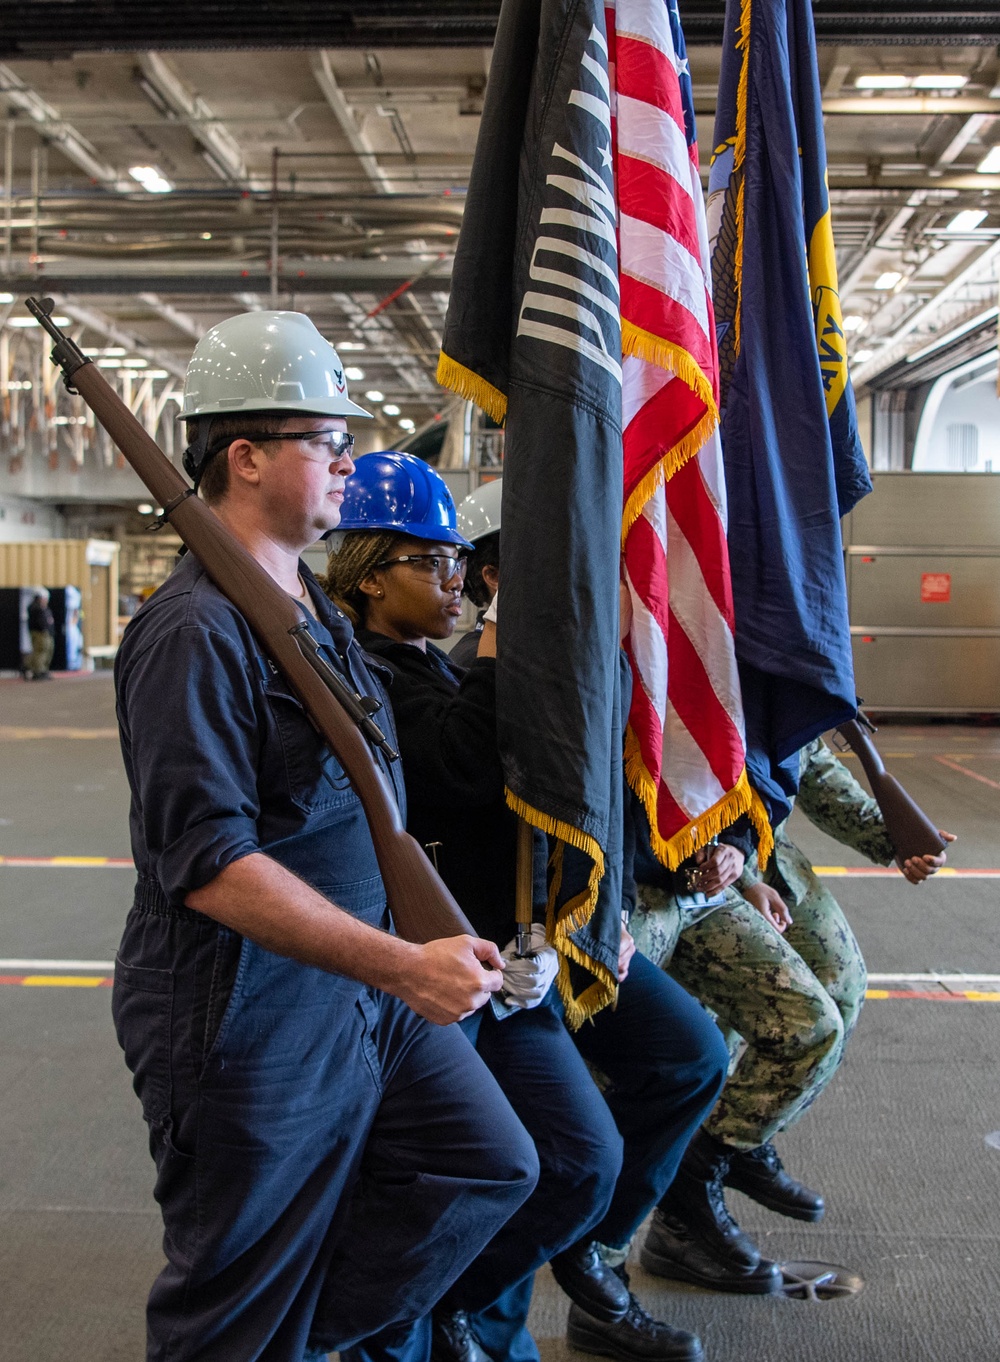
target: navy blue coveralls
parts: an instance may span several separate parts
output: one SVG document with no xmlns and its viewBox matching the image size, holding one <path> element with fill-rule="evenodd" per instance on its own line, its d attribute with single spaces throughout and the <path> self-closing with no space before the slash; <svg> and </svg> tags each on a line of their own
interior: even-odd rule
<svg viewBox="0 0 1000 1362">
<path fill-rule="evenodd" d="M 146 1120 L 163 1218 L 166 1266 L 152 1288 L 147 1310 L 148 1362 L 301 1362 L 306 1346 L 342 1347 L 384 1326 L 421 1317 L 528 1195 L 538 1175 L 532 1144 L 492 1077 L 458 1027 L 435 1028 L 394 998 L 348 979 L 273 954 L 185 905 L 186 896 L 244 855 L 263 851 L 358 919 L 384 929 L 390 923 L 371 839 L 358 799 L 242 619 L 188 555 L 127 629 L 115 666 L 122 748 L 132 793 L 131 832 L 138 882 L 116 963 L 112 1013 Z M 312 625 L 329 658 L 363 694 L 382 694 L 350 631 L 302 567 L 320 623 Z"/>
<path fill-rule="evenodd" d="M 637 952 L 615 1008 L 606 1008 L 571 1037 L 554 985 L 541 1006 L 498 1020 L 489 1006 L 463 1024 L 534 1140 L 542 1167 L 537 1190 L 446 1293 L 442 1308 L 468 1311 L 476 1337 L 495 1362 L 538 1362 L 538 1351 L 525 1326 L 536 1268 L 580 1239 L 593 1238 L 612 1246 L 625 1245 L 672 1181 L 686 1145 L 714 1104 L 725 1078 L 729 1057 L 720 1032 L 701 1006 L 663 972 Z M 513 933 L 516 819 L 506 807 L 496 735 L 496 663 L 478 658 L 467 672 L 430 643 L 425 651 L 366 630 L 359 635 L 365 650 L 393 669 L 389 690 L 398 732 L 408 796 L 408 829 L 422 842 L 437 842 L 441 873 L 479 933 L 505 947 Z M 428 1332 L 389 1330 L 351 1350 L 348 1362 L 425 1362 Z M 586 1064 L 592 1063 L 610 1080 L 602 1098 Z"/>
</svg>

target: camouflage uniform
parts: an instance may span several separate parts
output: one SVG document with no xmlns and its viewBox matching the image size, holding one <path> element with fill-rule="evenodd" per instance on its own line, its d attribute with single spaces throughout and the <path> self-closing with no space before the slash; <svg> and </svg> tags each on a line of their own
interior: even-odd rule
<svg viewBox="0 0 1000 1362">
<path fill-rule="evenodd" d="M 775 832 L 775 854 L 762 877 L 752 856 L 736 886 L 725 893 L 723 905 L 708 908 L 651 886 L 639 886 L 639 900 L 631 929 L 639 949 L 656 961 L 715 1014 L 728 1039 L 734 1059 L 729 1080 L 704 1129 L 734 1148 L 754 1149 L 799 1117 L 823 1090 L 838 1066 L 864 1000 L 867 976 L 861 952 L 843 912 L 781 824 Z M 823 741 L 819 738 L 802 750 L 799 806 L 818 828 L 883 865 L 895 857 L 878 806 Z M 736 891 L 762 878 L 780 893 L 791 913 L 794 923 L 781 935 Z"/>
</svg>

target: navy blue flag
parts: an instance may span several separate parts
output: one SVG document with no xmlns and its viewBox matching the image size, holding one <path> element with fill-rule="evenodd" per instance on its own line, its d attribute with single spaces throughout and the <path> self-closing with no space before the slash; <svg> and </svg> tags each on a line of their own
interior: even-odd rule
<svg viewBox="0 0 1000 1362">
<path fill-rule="evenodd" d="M 826 173 L 826 156 L 812 14 L 808 0 L 728 0 L 708 209 L 721 379 L 722 437 L 728 496 L 729 540 L 736 623 L 736 642 L 747 729 L 747 763 L 759 792 L 769 801 L 773 819 L 781 819 L 797 786 L 797 751 L 804 743 L 855 714 L 856 701 L 839 518 L 872 488 L 858 434 L 840 310 Z"/>
<path fill-rule="evenodd" d="M 438 376 L 440 383 L 477 402 L 505 427 L 497 687 L 499 743 L 511 808 L 555 839 L 549 905 L 549 936 L 562 956 L 558 982 L 568 1021 L 574 1026 L 616 998 L 622 879 L 622 727 L 618 605 L 622 504 L 621 335 L 607 43 L 602 0 L 504 0 L 454 271 Z"/>
</svg>

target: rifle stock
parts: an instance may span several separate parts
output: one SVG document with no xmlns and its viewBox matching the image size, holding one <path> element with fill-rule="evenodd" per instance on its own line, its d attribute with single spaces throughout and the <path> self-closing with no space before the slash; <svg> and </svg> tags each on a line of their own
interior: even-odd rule
<svg viewBox="0 0 1000 1362">
<path fill-rule="evenodd" d="M 296 637 L 304 619 L 297 606 L 192 489 L 104 379 L 99 371 L 52 322 L 46 303 L 30 299 L 28 307 L 57 343 L 52 358 L 63 367 L 66 383 L 84 399 L 156 501 L 175 530 L 218 588 L 243 615 L 265 651 L 289 683 L 314 725 L 340 763 L 358 795 L 368 821 L 390 910 L 400 936 L 417 943 L 463 934 L 477 934 L 416 841 L 404 830 L 392 786 L 358 727 L 304 653 Z"/>
<path fill-rule="evenodd" d="M 880 756 L 867 730 L 858 720 L 850 720 L 839 726 L 838 731 L 859 758 L 884 819 L 887 832 L 901 862 L 911 857 L 938 854 L 945 849 L 946 844 L 931 821 L 895 778 L 887 772 Z"/>
</svg>

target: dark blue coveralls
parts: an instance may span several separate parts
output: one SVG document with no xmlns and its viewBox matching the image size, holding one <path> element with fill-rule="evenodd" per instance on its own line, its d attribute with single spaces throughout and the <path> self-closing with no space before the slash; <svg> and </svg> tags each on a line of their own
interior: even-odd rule
<svg viewBox="0 0 1000 1362">
<path fill-rule="evenodd" d="M 536 1143 L 542 1172 L 535 1192 L 446 1293 L 441 1308 L 468 1312 L 477 1339 L 495 1362 L 538 1362 L 539 1353 L 526 1327 L 535 1270 L 570 1244 L 591 1237 L 611 1246 L 625 1246 L 672 1181 L 687 1144 L 715 1102 L 725 1078 L 729 1057 L 719 1029 L 694 998 L 638 952 L 614 1008 L 606 1008 L 571 1036 L 554 985 L 541 1006 L 498 1020 L 489 1006 L 462 1024 Z M 478 658 L 467 672 L 430 643 L 426 652 L 366 630 L 360 636 L 366 651 L 392 667 L 391 694 L 408 792 L 409 830 L 422 842 L 437 841 L 442 875 L 481 934 L 505 945 L 513 931 L 516 822 L 505 806 L 495 735 L 495 661 Z M 426 1362 L 431 1332 L 425 1320 L 423 1328 L 389 1329 L 351 1349 L 344 1362 Z M 591 1063 L 609 1080 L 602 1098 L 586 1066 Z M 626 903 L 635 899 L 629 875 Z"/>
<path fill-rule="evenodd" d="M 152 1288 L 147 1311 L 148 1362 L 300 1362 L 307 1346 L 342 1347 L 385 1326 L 423 1315 L 530 1193 L 538 1176 L 536 1151 L 494 1080 L 458 1027 L 435 1028 L 397 1000 L 362 984 L 277 956 L 184 905 L 186 896 L 244 855 L 263 851 L 363 922 L 390 925 L 374 851 L 359 801 L 282 680 L 263 657 L 246 624 L 188 555 L 127 629 L 115 666 L 122 748 L 132 792 L 131 831 L 138 882 L 116 963 L 112 1013 L 146 1118 L 165 1230 L 166 1266 Z M 364 694 L 383 694 L 344 621 L 302 567 L 321 624 L 312 626 L 330 659 Z"/>
</svg>

